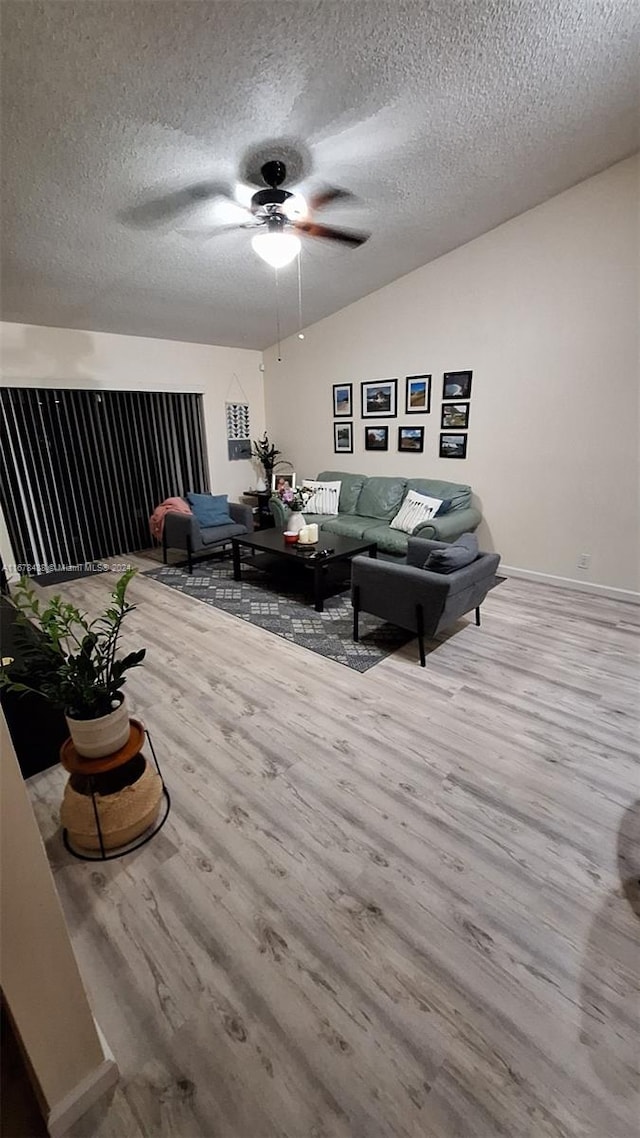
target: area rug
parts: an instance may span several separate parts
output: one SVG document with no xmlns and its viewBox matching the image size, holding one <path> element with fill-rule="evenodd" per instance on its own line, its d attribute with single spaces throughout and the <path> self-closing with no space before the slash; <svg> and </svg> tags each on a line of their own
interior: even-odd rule
<svg viewBox="0 0 640 1138">
<path fill-rule="evenodd" d="M 362 673 L 368 670 L 412 639 L 412 634 L 388 624 L 369 614 L 360 613 L 360 642 L 352 642 L 353 615 L 348 585 L 325 599 L 323 613 L 316 612 L 308 594 L 301 589 L 302 580 L 299 574 L 278 573 L 277 577 L 243 564 L 241 581 L 235 583 L 230 562 L 202 561 L 195 564 L 192 577 L 181 566 L 165 566 L 147 571 L 143 574 L 167 586 L 266 630 L 291 642 Z"/>
</svg>

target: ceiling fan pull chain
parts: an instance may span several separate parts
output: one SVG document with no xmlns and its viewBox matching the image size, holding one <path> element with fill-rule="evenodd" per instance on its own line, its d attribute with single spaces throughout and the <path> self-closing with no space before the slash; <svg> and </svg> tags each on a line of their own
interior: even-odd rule
<svg viewBox="0 0 640 1138">
<path fill-rule="evenodd" d="M 278 362 L 282 362 L 281 357 L 280 334 L 280 320 L 279 299 L 278 276 L 278 269 L 275 267 L 275 294 L 276 316 L 277 348 L 277 356 Z"/>
<path fill-rule="evenodd" d="M 298 324 L 299 326 L 298 339 L 304 339 L 304 334 L 302 330 L 302 291 L 301 268 L 301 250 L 298 250 L 297 258 L 298 280 Z"/>
</svg>

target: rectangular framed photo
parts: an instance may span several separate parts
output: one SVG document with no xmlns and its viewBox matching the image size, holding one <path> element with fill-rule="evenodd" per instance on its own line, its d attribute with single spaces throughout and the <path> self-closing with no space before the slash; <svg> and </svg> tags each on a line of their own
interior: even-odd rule
<svg viewBox="0 0 640 1138">
<path fill-rule="evenodd" d="M 402 426 L 398 428 L 398 451 L 421 453 L 424 449 L 424 427 Z"/>
<path fill-rule="evenodd" d="M 412 376 L 406 376 L 406 402 L 405 413 L 409 414 L 414 413 L 429 413 L 431 400 L 431 374 L 426 375 Z"/>
<path fill-rule="evenodd" d="M 441 406 L 441 429 L 448 429 L 455 428 L 467 430 L 469 423 L 469 417 L 470 403 L 448 403 Z"/>
<path fill-rule="evenodd" d="M 370 451 L 388 451 L 388 437 L 389 429 L 387 425 L 382 427 L 365 427 L 365 450 Z"/>
<path fill-rule="evenodd" d="M 353 421 L 348 422 L 334 422 L 334 453 L 353 453 Z"/>
<path fill-rule="evenodd" d="M 271 490 L 275 492 L 286 489 L 288 487 L 292 489 L 296 489 L 296 474 L 292 472 L 278 473 L 274 472 L 272 475 Z"/>
<path fill-rule="evenodd" d="M 333 384 L 333 414 L 335 418 L 342 416 L 349 417 L 353 416 L 352 401 L 352 384 Z"/>
<path fill-rule="evenodd" d="M 392 418 L 397 416 L 397 378 L 393 380 L 361 382 L 362 418 L 382 417 Z"/>
<path fill-rule="evenodd" d="M 443 392 L 442 396 L 443 400 L 459 399 L 466 400 L 470 399 L 471 395 L 472 371 L 467 371 L 445 372 L 443 376 Z"/>
<path fill-rule="evenodd" d="M 441 433 L 440 438 L 439 457 L 444 458 L 465 459 L 467 451 L 467 434 Z"/>
</svg>

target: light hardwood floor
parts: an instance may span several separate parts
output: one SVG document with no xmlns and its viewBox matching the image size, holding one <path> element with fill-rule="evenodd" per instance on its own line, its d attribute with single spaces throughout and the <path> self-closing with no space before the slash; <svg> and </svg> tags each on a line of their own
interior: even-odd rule
<svg viewBox="0 0 640 1138">
<path fill-rule="evenodd" d="M 487 597 L 480 630 L 466 619 L 428 655 L 426 670 L 418 667 L 415 641 L 362 676 L 139 576 L 130 589 L 138 608 L 129 621 L 127 644 L 148 646 L 147 664 L 126 685 L 130 701 L 152 732 L 174 805 L 166 828 L 143 851 L 105 866 L 75 862 L 63 851 L 57 824 L 64 774 L 58 768 L 33 778 L 29 785 L 95 1014 L 121 1067 L 122 1080 L 113 1100 L 75 1127 L 74 1138 L 387 1138 L 631 1138 L 638 1134 L 638 905 L 638 656 L 639 608 L 601 598 L 510 580 Z M 54 589 L 94 610 L 103 604 L 108 578 L 101 575 Z"/>
</svg>

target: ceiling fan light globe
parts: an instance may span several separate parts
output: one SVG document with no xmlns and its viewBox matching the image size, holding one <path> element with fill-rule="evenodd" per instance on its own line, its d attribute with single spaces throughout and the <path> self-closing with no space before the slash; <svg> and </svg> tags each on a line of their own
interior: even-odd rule
<svg viewBox="0 0 640 1138">
<path fill-rule="evenodd" d="M 282 206 L 282 211 L 291 221 L 302 220 L 308 216 L 308 206 L 303 196 L 298 193 L 293 193 L 290 198 L 285 201 Z"/>
<path fill-rule="evenodd" d="M 266 263 L 276 269 L 284 267 L 292 262 L 299 253 L 301 246 L 300 240 L 295 234 L 280 232 L 268 232 L 255 235 L 252 239 L 251 243 L 254 250 Z"/>
</svg>

